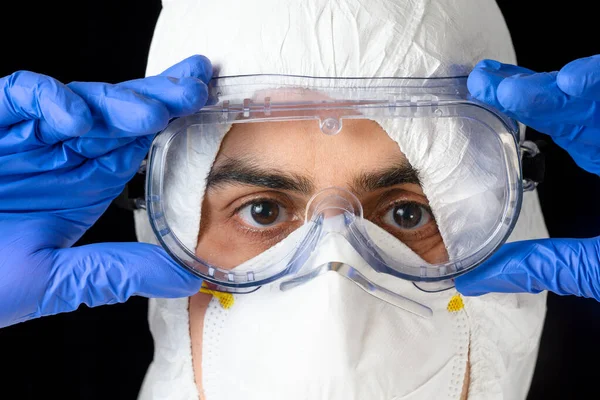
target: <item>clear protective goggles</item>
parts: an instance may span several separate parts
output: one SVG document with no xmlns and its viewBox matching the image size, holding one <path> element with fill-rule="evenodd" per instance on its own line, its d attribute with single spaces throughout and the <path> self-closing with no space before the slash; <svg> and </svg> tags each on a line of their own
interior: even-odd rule
<svg viewBox="0 0 600 400">
<path fill-rule="evenodd" d="M 523 190 L 534 186 L 522 178 L 519 128 L 517 122 L 469 97 L 465 77 L 443 78 L 316 78 L 275 74 L 213 78 L 209 85 L 209 105 L 193 115 L 173 120 L 154 140 L 147 164 L 146 205 L 151 225 L 160 243 L 181 266 L 214 285 L 218 290 L 243 293 L 274 282 L 282 289 L 290 288 L 325 271 L 336 270 L 368 290 L 381 290 L 373 277 L 384 276 L 411 281 L 426 292 L 451 288 L 453 278 L 479 265 L 507 240 L 520 211 Z M 327 259 L 328 249 L 339 248 L 362 260 L 360 268 L 337 256 Z M 238 151 L 247 145 L 248 154 Z M 315 255 L 325 247 L 325 255 Z"/>
</svg>

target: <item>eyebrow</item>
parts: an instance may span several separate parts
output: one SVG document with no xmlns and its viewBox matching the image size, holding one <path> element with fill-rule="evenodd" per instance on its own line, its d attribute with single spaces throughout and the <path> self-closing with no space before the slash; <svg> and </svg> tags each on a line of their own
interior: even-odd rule
<svg viewBox="0 0 600 400">
<path fill-rule="evenodd" d="M 414 184 L 421 185 L 418 173 L 409 163 L 400 163 L 398 164 L 378 171 L 363 173 L 353 180 L 352 191 L 357 194 L 375 191 L 376 190 L 402 184 Z"/>
<path fill-rule="evenodd" d="M 219 165 L 214 166 L 208 176 L 206 185 L 207 190 L 225 184 L 243 184 L 277 190 L 293 191 L 309 196 L 313 194 L 315 190 L 313 182 L 308 177 L 275 169 L 262 167 L 253 159 L 230 159 Z M 351 187 L 352 192 L 358 194 L 371 192 L 380 189 L 403 184 L 415 184 L 420 185 L 420 180 L 417 172 L 409 163 L 400 163 L 381 170 L 372 172 L 364 172 L 355 178 Z"/>
<path fill-rule="evenodd" d="M 227 184 L 243 184 L 278 190 L 293 191 L 308 195 L 314 192 L 314 186 L 311 180 L 304 176 L 275 169 L 276 168 L 266 168 L 259 166 L 257 162 L 250 159 L 230 159 L 220 165 L 214 166 L 208 176 L 206 185 L 207 189 L 213 188 L 220 185 Z"/>
</svg>

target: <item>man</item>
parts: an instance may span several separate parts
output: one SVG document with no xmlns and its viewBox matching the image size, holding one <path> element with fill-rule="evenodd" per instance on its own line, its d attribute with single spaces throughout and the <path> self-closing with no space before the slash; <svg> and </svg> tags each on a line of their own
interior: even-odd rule
<svg viewBox="0 0 600 400">
<path fill-rule="evenodd" d="M 3 232 L 11 232 L 1 240 L 5 258 L 2 263 L 2 324 L 6 325 L 34 317 L 73 309 L 83 302 L 93 305 L 122 301 L 133 294 L 164 297 L 188 295 L 197 291 L 201 283 L 177 267 L 157 247 L 105 245 L 73 249 L 68 248 L 97 218 L 130 178 L 149 145 L 148 138 L 134 139 L 130 137 L 153 133 L 163 128 L 170 117 L 194 112 L 204 102 L 203 95 L 190 97 L 190 93 L 202 93 L 202 84 L 193 79 L 175 84 L 172 79 L 151 79 L 140 82 L 128 82 L 115 87 L 95 84 L 71 84 L 68 90 L 51 79 L 25 73 L 4 79 L 2 126 L 5 132 L 2 137 L 2 214 Z M 596 87 L 587 75 L 598 69 L 594 58 L 578 62 L 561 71 L 564 81 L 551 76 L 549 82 L 527 81 L 556 100 L 566 92 L 572 95 L 558 107 L 572 112 L 559 113 L 553 108 L 542 109 L 562 121 L 580 126 L 573 131 L 587 134 L 562 139 L 563 145 L 592 172 L 597 162 L 592 153 L 597 148 L 594 121 L 579 111 L 591 110 Z M 530 249 L 541 249 L 548 266 L 568 267 L 567 272 L 593 271 L 598 265 L 593 241 L 555 242 L 554 247 L 565 243 L 562 253 L 548 252 L 538 243 L 524 250 L 526 255 L 537 254 Z M 537 290 L 548 288 L 596 297 L 594 277 L 579 290 L 573 279 L 565 290 L 551 285 L 554 276 L 552 268 L 548 279 L 531 269 L 536 279 L 531 280 L 527 273 L 522 276 L 508 275 L 512 281 L 516 279 L 518 290 Z M 497 102 L 496 106 L 537 128 L 527 115 L 519 114 L 523 106 L 531 110 L 529 102 L 513 107 L 502 100 L 527 97 L 514 95 L 514 90 L 529 90 L 518 77 L 509 79 L 504 91 L 482 99 Z M 196 59 L 166 72 L 171 77 L 193 76 L 208 80 L 206 61 Z M 494 63 L 492 70 L 479 88 L 500 88 L 505 77 L 522 71 Z M 565 263 L 569 253 L 586 255 L 581 264 Z M 524 287 L 518 282 L 538 282 L 538 286 Z M 524 258 L 535 267 L 542 265 L 530 257 Z M 500 269 L 502 273 L 523 270 L 518 264 L 515 270 Z M 123 152 L 132 165 L 123 166 Z M 45 163 L 41 157 L 62 157 Z M 474 271 L 496 271 L 486 266 Z M 577 82 L 591 82 L 582 87 Z M 552 129 L 544 129 L 551 134 L 557 133 Z M 86 133 L 89 138 L 76 138 Z M 62 197 L 67 192 L 69 202 Z"/>
<path fill-rule="evenodd" d="M 418 113 L 397 117 L 355 106 L 335 113 L 336 103 L 371 102 L 386 81 L 389 88 L 416 87 L 424 94 L 397 92 L 387 94 L 399 102 L 427 103 L 427 96 L 441 101 L 462 90 L 447 83 L 446 78 L 468 73 L 482 57 L 515 63 L 509 33 L 495 4 L 464 2 L 293 2 L 267 1 L 259 3 L 220 3 L 218 8 L 187 2 L 165 4 L 154 34 L 147 71 L 150 76 L 174 61 L 201 51 L 220 67 L 210 89 L 222 109 L 223 122 L 211 121 L 215 110 L 210 107 L 192 118 L 179 120 L 157 139 L 148 165 L 150 208 L 135 215 L 139 241 L 163 244 L 179 262 L 212 283 L 192 299 L 150 300 L 149 320 L 156 351 L 141 392 L 141 399 L 176 398 L 236 399 L 379 398 L 525 398 L 532 374 L 545 312 L 545 296 L 496 295 L 465 299 L 440 282 L 419 282 L 420 276 L 450 278 L 452 268 L 467 268 L 492 248 L 496 238 L 507 236 L 514 221 L 510 204 L 520 203 L 508 188 L 518 184 L 511 174 L 518 162 L 503 163 L 519 156 L 513 140 L 495 122 L 466 109 L 440 107 L 437 114 Z M 525 192 L 520 217 L 509 241 L 547 237 L 535 194 Z M 252 291 L 233 295 L 233 304 L 219 292 L 215 298 L 214 285 L 220 291 Z M 267 100 L 271 105 L 269 122 L 262 121 L 260 110 Z M 206 37 L 203 32 L 219 30 L 219 39 Z M 512 151 L 506 154 L 501 144 L 512 141 Z M 220 30 L 224 19 L 237 23 Z M 243 115 L 246 98 L 253 106 Z M 430 83 L 413 78 L 432 78 Z"/>
</svg>

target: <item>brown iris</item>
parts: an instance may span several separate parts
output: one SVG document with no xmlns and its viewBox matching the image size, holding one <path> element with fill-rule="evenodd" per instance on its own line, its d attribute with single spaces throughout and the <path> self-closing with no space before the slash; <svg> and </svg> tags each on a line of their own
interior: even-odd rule
<svg viewBox="0 0 600 400">
<path fill-rule="evenodd" d="M 250 213 L 254 221 L 261 225 L 270 225 L 277 221 L 279 214 L 279 207 L 276 203 L 267 201 L 260 201 L 250 205 Z"/>
<path fill-rule="evenodd" d="M 394 207 L 393 212 L 393 219 L 396 224 L 400 227 L 404 229 L 413 229 L 417 227 L 421 224 L 424 217 L 424 211 L 426 212 L 421 205 L 414 203 L 406 203 Z"/>
</svg>

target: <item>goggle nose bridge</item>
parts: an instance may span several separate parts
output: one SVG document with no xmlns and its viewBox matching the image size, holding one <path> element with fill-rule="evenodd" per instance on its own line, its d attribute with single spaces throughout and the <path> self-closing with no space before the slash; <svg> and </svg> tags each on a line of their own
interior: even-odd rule
<svg viewBox="0 0 600 400">
<path fill-rule="evenodd" d="M 363 216 L 363 210 L 359 199 L 352 193 L 345 189 L 337 187 L 328 187 L 314 194 L 307 204 L 305 218 L 305 223 L 319 219 L 327 219 L 347 214 L 362 218 Z"/>
</svg>

